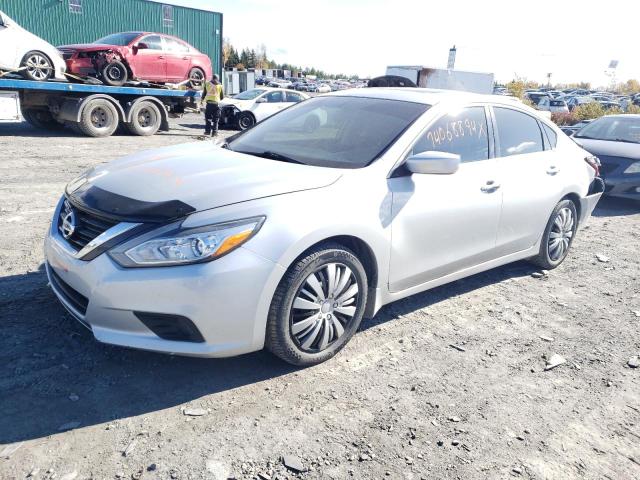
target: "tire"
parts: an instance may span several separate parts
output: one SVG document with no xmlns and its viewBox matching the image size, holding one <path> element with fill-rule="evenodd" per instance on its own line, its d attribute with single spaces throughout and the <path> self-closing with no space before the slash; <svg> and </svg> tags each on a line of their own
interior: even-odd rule
<svg viewBox="0 0 640 480">
<path fill-rule="evenodd" d="M 55 130 L 62 130 L 65 126 L 55 120 L 49 111 L 45 110 L 29 108 L 23 108 L 21 111 L 23 117 L 29 124 L 38 129 Z"/>
<path fill-rule="evenodd" d="M 50 79 L 54 73 L 54 68 L 52 63 L 48 56 L 39 51 L 30 51 L 24 56 L 20 66 L 23 67 L 28 67 L 24 70 L 22 70 L 22 74 L 26 79 L 36 81 L 45 81 Z"/>
<path fill-rule="evenodd" d="M 162 121 L 162 116 L 159 108 L 152 101 L 141 101 L 134 106 L 131 115 L 131 122 L 126 124 L 127 129 L 134 135 L 145 136 L 150 136 L 155 134 L 160 128 Z"/>
<path fill-rule="evenodd" d="M 117 109 L 112 103 L 105 99 L 99 98 L 89 101 L 83 108 L 80 121 L 77 126 L 85 135 L 93 137 L 107 137 L 112 135 L 117 128 L 119 123 L 119 117 Z"/>
<path fill-rule="evenodd" d="M 243 131 L 253 127 L 256 123 L 256 120 L 252 113 L 248 112 L 242 112 L 238 118 L 237 124 L 239 129 Z"/>
<path fill-rule="evenodd" d="M 265 344 L 267 349 L 286 362 L 298 366 L 309 366 L 321 363 L 331 358 L 342 349 L 356 332 L 362 320 L 367 300 L 368 282 L 363 265 L 351 251 L 334 242 L 310 249 L 290 267 L 281 281 L 272 300 L 267 324 Z M 331 290 L 330 271 L 334 272 L 333 288 L 334 295 L 327 295 Z"/>
<path fill-rule="evenodd" d="M 128 72 L 126 66 L 120 61 L 115 60 L 103 66 L 101 73 L 102 80 L 106 85 L 113 86 L 121 86 L 125 84 L 128 80 Z"/>
<path fill-rule="evenodd" d="M 189 72 L 188 78 L 192 81 L 192 84 L 196 84 L 196 83 L 201 86 L 203 85 L 206 78 L 205 79 L 205 74 L 203 70 L 197 67 L 193 67 Z"/>
<path fill-rule="evenodd" d="M 530 262 L 544 269 L 550 270 L 559 266 L 565 259 L 571 246 L 576 233 L 578 220 L 576 206 L 571 200 L 562 200 L 555 207 L 547 223 L 542 239 L 538 255 L 530 259 Z"/>
</svg>

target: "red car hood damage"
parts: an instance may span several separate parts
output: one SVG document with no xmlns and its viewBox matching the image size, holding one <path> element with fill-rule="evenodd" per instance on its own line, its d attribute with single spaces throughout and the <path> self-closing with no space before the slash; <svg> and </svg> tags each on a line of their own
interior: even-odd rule
<svg viewBox="0 0 640 480">
<path fill-rule="evenodd" d="M 69 45 L 65 45 L 59 46 L 56 48 L 63 50 L 83 51 L 87 52 L 94 51 L 113 50 L 115 51 L 124 52 L 128 50 L 128 47 L 117 46 L 115 45 L 93 44 L 73 44 Z"/>
</svg>

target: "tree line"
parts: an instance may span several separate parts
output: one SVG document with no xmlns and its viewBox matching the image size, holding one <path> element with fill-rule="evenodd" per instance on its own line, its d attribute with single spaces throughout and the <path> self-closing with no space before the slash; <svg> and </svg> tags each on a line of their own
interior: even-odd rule
<svg viewBox="0 0 640 480">
<path fill-rule="evenodd" d="M 233 46 L 228 38 L 223 39 L 223 61 L 225 69 L 230 68 L 235 68 L 240 71 L 248 69 L 278 69 L 291 71 L 292 75 L 298 73 L 315 76 L 319 78 L 332 79 L 358 79 L 358 75 L 346 75 L 342 73 L 335 74 L 329 73 L 313 67 L 307 68 L 286 63 L 278 63 L 267 57 L 267 48 L 265 44 L 261 44 L 255 49 L 243 48 L 240 52 Z"/>
</svg>

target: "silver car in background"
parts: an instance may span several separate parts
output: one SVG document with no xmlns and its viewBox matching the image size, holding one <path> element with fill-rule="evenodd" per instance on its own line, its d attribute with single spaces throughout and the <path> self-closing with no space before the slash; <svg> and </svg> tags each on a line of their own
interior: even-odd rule
<svg viewBox="0 0 640 480">
<path fill-rule="evenodd" d="M 64 306 L 102 342 L 136 348 L 196 356 L 230 356 L 266 348 L 295 365 L 313 365 L 334 356 L 356 332 L 363 317 L 371 317 L 386 303 L 516 260 L 528 259 L 549 270 L 564 261 L 578 228 L 589 217 L 602 192 L 596 160 L 533 110 L 508 98 L 421 89 L 368 89 L 350 90 L 306 100 L 229 139 L 223 146 L 200 142 L 141 153 L 97 167 L 70 183 L 58 204 L 45 245 L 47 271 L 52 288 Z"/>
</svg>

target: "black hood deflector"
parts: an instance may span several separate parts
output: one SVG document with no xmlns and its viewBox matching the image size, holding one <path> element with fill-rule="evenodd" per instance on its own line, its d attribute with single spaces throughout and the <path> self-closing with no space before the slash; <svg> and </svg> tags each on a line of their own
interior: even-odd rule
<svg viewBox="0 0 640 480">
<path fill-rule="evenodd" d="M 195 208 L 179 200 L 171 200 L 159 202 L 153 202 L 141 201 L 106 191 L 88 182 L 82 185 L 72 192 L 67 191 L 66 195 L 71 204 L 80 209 L 91 212 L 96 215 L 119 221 L 123 221 L 135 223 L 165 223 L 185 216 L 196 211 Z"/>
</svg>

